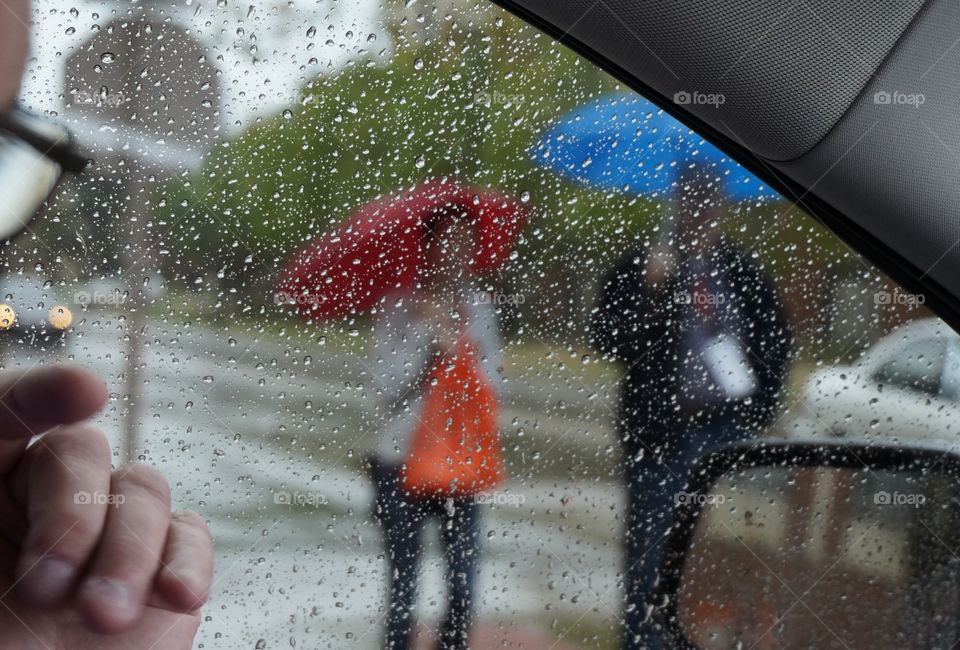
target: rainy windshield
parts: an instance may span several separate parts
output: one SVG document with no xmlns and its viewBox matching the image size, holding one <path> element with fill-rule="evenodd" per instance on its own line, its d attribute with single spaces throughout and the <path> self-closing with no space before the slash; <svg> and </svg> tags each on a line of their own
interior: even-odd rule
<svg viewBox="0 0 960 650">
<path fill-rule="evenodd" d="M 67 126 L 93 162 L 83 175 L 60 184 L 34 222 L 1 253 L 0 360 L 5 369 L 72 362 L 102 373 L 111 398 L 97 422 L 109 435 L 113 465 L 139 459 L 166 475 L 175 507 L 195 510 L 210 525 L 217 570 L 195 648 L 636 648 L 660 643 L 650 616 L 664 536 L 693 461 L 705 450 L 730 443 L 796 436 L 950 438 L 960 411 L 955 335 L 927 312 L 924 295 L 908 293 L 781 196 L 662 110 L 551 39 L 492 5 L 456 0 L 417 2 L 39 2 L 31 10 L 33 44 L 18 104 Z M 691 88 L 677 103 L 724 101 Z M 875 524 L 894 539 L 898 523 L 887 516 Z M 852 572 L 870 564 L 859 555 L 843 566 Z"/>
</svg>

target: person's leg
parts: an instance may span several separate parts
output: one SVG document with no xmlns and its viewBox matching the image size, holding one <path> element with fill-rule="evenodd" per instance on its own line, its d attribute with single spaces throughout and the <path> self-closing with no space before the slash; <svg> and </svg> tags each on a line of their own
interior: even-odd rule
<svg viewBox="0 0 960 650">
<path fill-rule="evenodd" d="M 682 488 L 685 476 L 677 471 L 680 449 L 674 434 L 665 434 L 656 441 L 651 440 L 642 451 L 631 458 L 624 458 L 624 472 L 627 495 L 624 545 L 625 553 L 624 587 L 625 595 L 621 647 L 625 650 L 637 650 L 641 648 L 655 650 L 661 646 L 660 634 L 651 617 L 665 536 L 671 523 L 676 494 Z"/>
<path fill-rule="evenodd" d="M 417 584 L 417 576 L 421 555 L 421 539 L 425 518 L 424 510 L 417 501 L 408 498 L 398 484 L 396 470 L 391 467 L 376 472 L 375 483 L 377 492 L 376 513 L 383 531 L 388 571 L 387 581 L 388 595 L 386 622 L 383 647 L 388 650 L 406 650 L 411 647 Z"/>
<path fill-rule="evenodd" d="M 473 617 L 474 593 L 479 555 L 479 522 L 480 506 L 471 498 L 462 498 L 446 502 L 446 510 L 441 520 L 441 538 L 446 558 L 447 568 L 448 608 L 439 633 L 437 650 L 462 650 L 468 648 L 468 638 Z"/>
<path fill-rule="evenodd" d="M 698 457 L 712 448 L 747 437 L 743 429 L 732 422 L 725 421 L 687 431 L 677 431 L 649 438 L 636 457 L 625 459 L 624 466 L 627 491 L 627 506 L 624 585 L 626 593 L 622 645 L 623 650 L 658 650 L 663 644 L 661 632 L 651 617 L 663 553 L 664 539 L 672 522 L 678 496 L 685 488 L 691 467 Z"/>
</svg>

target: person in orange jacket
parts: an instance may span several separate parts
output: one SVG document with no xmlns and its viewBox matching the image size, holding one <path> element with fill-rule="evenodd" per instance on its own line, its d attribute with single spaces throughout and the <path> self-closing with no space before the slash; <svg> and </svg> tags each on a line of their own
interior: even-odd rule
<svg viewBox="0 0 960 650">
<path fill-rule="evenodd" d="M 375 512 L 384 533 L 388 566 L 388 607 L 383 647 L 392 650 L 411 648 L 418 573 L 422 557 L 422 531 L 429 519 L 438 520 L 447 568 L 448 608 L 437 634 L 439 650 L 466 649 L 473 612 L 474 592 L 479 554 L 479 504 L 474 494 L 412 494 L 404 484 L 402 470 L 409 459 L 417 428 L 428 420 L 426 393 L 438 362 L 443 365 L 463 339 L 473 347 L 479 369 L 496 398 L 500 352 L 497 321 L 493 302 L 474 290 L 469 265 L 474 233 L 472 225 L 461 215 L 448 211 L 440 211 L 432 217 L 425 242 L 425 258 L 415 290 L 388 298 L 376 319 L 371 365 L 384 419 L 378 453 L 372 464 L 376 493 Z"/>
</svg>

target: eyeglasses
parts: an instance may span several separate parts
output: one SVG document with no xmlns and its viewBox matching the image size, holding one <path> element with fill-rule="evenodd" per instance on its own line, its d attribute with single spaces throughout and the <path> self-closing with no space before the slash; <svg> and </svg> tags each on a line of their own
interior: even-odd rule
<svg viewBox="0 0 960 650">
<path fill-rule="evenodd" d="M 70 133 L 61 126 L 34 116 L 18 108 L 14 108 L 0 114 L 0 241 L 8 240 L 26 228 L 38 210 L 49 197 L 65 173 L 81 173 L 89 162 L 75 148 Z"/>
</svg>

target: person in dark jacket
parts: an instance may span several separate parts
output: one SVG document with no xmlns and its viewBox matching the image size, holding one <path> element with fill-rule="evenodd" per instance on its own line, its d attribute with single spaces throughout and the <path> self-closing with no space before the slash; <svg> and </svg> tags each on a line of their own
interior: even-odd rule
<svg viewBox="0 0 960 650">
<path fill-rule="evenodd" d="M 717 226 L 724 206 L 722 182 L 708 174 L 687 169 L 677 180 L 674 198 L 676 220 L 655 245 L 627 254 L 607 277 L 591 321 L 594 344 L 604 355 L 622 362 L 624 370 L 618 423 L 627 493 L 625 545 L 623 648 L 660 648 L 661 640 L 651 616 L 662 542 L 668 530 L 674 505 L 683 500 L 687 472 L 696 458 L 708 448 L 747 437 L 767 426 L 777 411 L 788 366 L 790 337 L 785 316 L 768 277 L 751 257 L 725 240 Z"/>
</svg>

